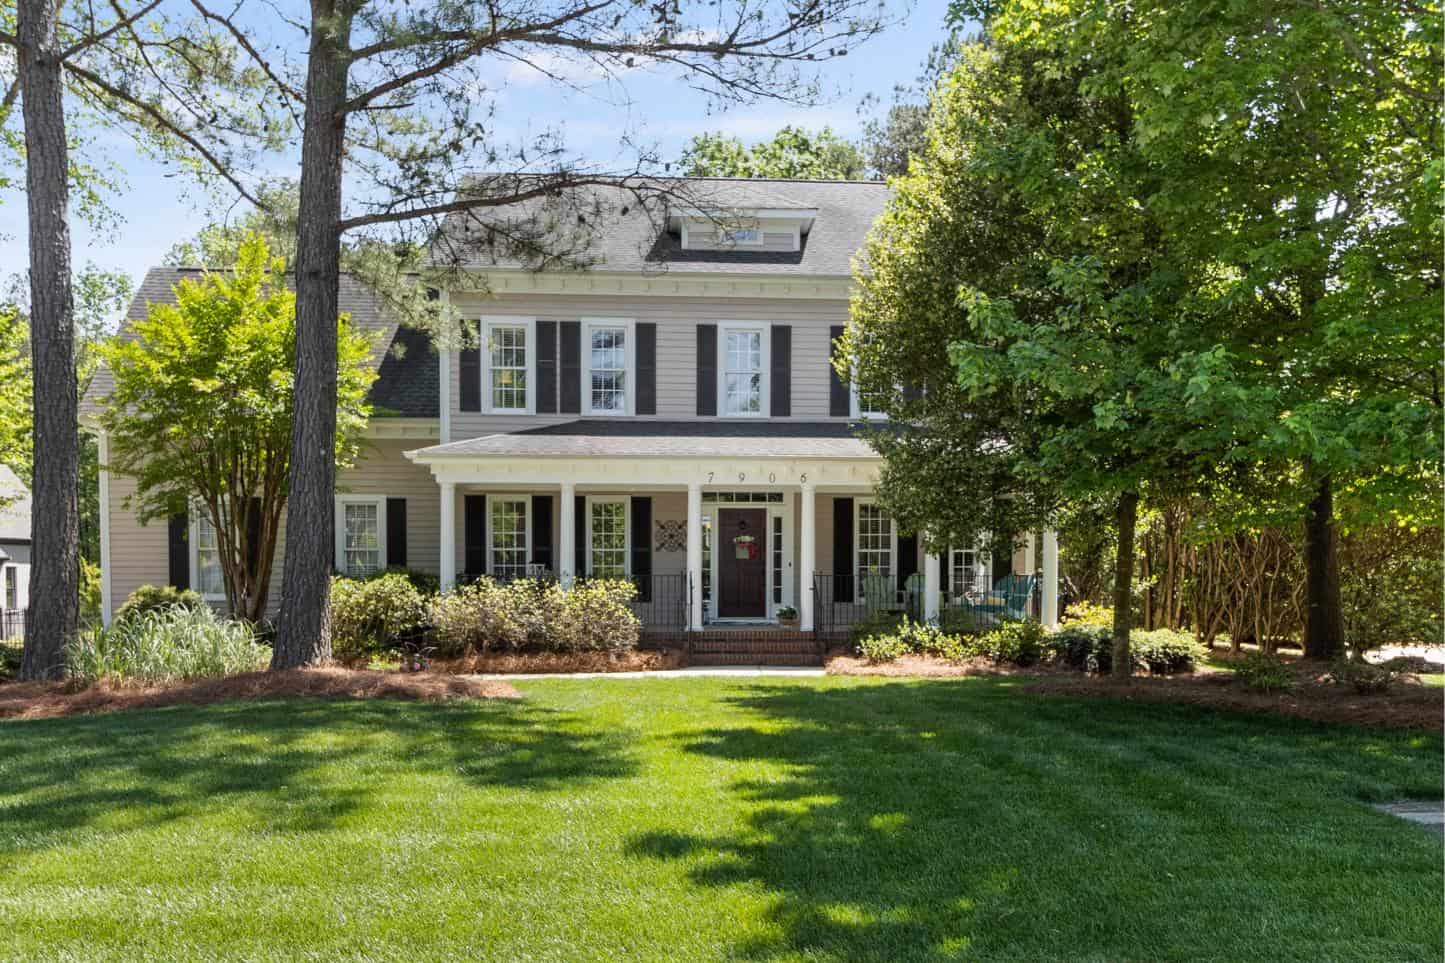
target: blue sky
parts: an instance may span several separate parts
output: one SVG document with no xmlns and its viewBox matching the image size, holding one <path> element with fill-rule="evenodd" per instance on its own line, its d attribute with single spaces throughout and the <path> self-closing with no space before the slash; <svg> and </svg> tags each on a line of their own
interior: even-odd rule
<svg viewBox="0 0 1445 963">
<path fill-rule="evenodd" d="M 492 87 L 500 90 L 496 118 L 503 130 L 524 133 L 559 127 L 571 152 L 594 163 L 625 165 L 628 156 L 619 145 L 619 131 L 629 130 L 640 145 L 656 147 L 660 157 L 674 159 L 693 135 L 719 129 L 748 141 L 766 138 L 783 125 L 828 126 L 849 137 L 858 135 L 863 120 L 858 111 L 859 101 L 870 92 L 887 102 L 895 85 L 913 83 L 930 47 L 944 36 L 945 1 L 922 0 L 893 12 L 903 20 L 846 56 L 820 65 L 817 74 L 828 94 L 818 106 L 802 107 L 766 102 L 709 113 L 706 98 L 671 77 L 636 70 L 617 80 L 602 80 L 577 64 L 557 64 L 554 71 L 575 84 L 564 88 L 526 65 L 500 63 L 486 71 Z M 120 135 L 106 132 L 97 145 L 124 186 L 104 199 L 117 217 L 112 229 L 96 231 L 72 214 L 75 264 L 94 262 L 103 268 L 126 271 L 138 283 L 147 268 L 158 263 L 172 244 L 192 235 L 216 213 L 216 203 L 181 176 L 143 157 Z M 0 192 L 0 275 L 7 277 L 26 269 L 24 191 Z M 271 173 L 296 174 L 283 166 Z"/>
</svg>

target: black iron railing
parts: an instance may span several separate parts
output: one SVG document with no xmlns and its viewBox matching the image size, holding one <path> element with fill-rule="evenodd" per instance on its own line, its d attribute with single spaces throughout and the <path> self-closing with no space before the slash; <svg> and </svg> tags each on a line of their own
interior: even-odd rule
<svg viewBox="0 0 1445 963">
<path fill-rule="evenodd" d="M 5 609 L 0 611 L 0 639 L 23 638 L 25 629 L 25 617 L 26 613 L 24 609 Z"/>
<path fill-rule="evenodd" d="M 844 637 L 855 629 L 874 625 L 883 629 L 905 617 L 917 621 L 922 620 L 927 609 L 922 573 L 910 575 L 899 584 L 896 576 L 861 570 L 855 575 L 815 574 L 813 578 L 815 624 L 820 636 Z M 970 582 L 972 589 L 955 591 L 941 588 L 939 622 L 946 630 L 960 632 L 986 631 L 1004 621 L 1036 617 L 1039 610 L 1037 579 L 1028 576 L 1008 575 L 993 581 Z"/>
<path fill-rule="evenodd" d="M 630 606 L 645 630 L 684 631 L 687 627 L 690 596 L 688 578 L 685 573 L 634 575 L 627 578 L 635 586 L 637 594 Z M 542 582 L 553 582 L 559 579 L 553 571 L 534 568 L 525 573 L 491 574 L 491 578 L 502 585 L 526 579 Z M 467 574 L 460 579 L 462 583 L 473 581 L 482 576 Z M 584 582 L 597 576 L 581 575 L 575 581 Z"/>
</svg>

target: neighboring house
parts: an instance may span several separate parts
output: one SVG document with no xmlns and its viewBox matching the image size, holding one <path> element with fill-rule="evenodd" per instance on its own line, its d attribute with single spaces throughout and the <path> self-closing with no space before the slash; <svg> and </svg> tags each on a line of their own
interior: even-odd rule
<svg viewBox="0 0 1445 963">
<path fill-rule="evenodd" d="M 655 634 L 727 623 L 770 623 L 784 607 L 797 608 L 802 631 L 838 631 L 873 606 L 911 603 L 927 615 L 965 596 L 990 592 L 1002 576 L 1033 571 L 1032 540 L 1012 558 L 993 561 L 970 545 L 926 558 L 914 533 L 901 532 L 873 501 L 881 459 L 852 429 L 872 414 L 831 365 L 832 343 L 848 322 L 852 259 L 886 201 L 886 186 L 875 182 L 719 180 L 685 182 L 706 203 L 671 207 L 664 219 L 624 205 L 601 227 L 588 270 L 537 271 L 495 260 L 478 243 L 464 261 L 475 283 L 441 293 L 479 334 L 479 348 L 437 351 L 425 335 L 393 325 L 359 285 L 343 282 L 341 308 L 397 348 L 380 359 L 367 448 L 338 481 L 334 553 L 338 572 L 360 575 L 395 565 L 435 573 L 445 586 L 481 573 L 503 578 L 537 574 L 632 577 L 640 587 L 639 615 Z M 131 481 L 102 474 L 104 599 L 107 615 L 143 582 L 187 584 L 213 596 L 219 583 L 209 530 L 193 518 L 142 528 L 122 505 Z M 166 301 L 185 269 L 155 269 L 146 277 L 130 314 L 141 318 L 149 302 Z M 1056 539 L 1044 536 L 1044 569 L 1057 578 Z M 102 371 L 86 403 L 97 405 L 110 384 Z M 272 598 L 279 593 L 282 559 L 278 552 Z"/>
<path fill-rule="evenodd" d="M 0 465 L 0 639 L 23 635 L 24 612 L 28 605 L 31 558 L 31 494 L 22 481 L 8 466 Z"/>
</svg>

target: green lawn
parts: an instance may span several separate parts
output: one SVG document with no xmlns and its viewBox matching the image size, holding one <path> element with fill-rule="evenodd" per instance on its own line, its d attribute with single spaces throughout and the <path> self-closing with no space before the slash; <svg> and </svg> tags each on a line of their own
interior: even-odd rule
<svg viewBox="0 0 1445 963">
<path fill-rule="evenodd" d="M 1175 709 L 1030 697 L 1009 681 L 743 680 L 534 681 L 522 702 L 449 704 L 283 701 L 0 724 L 0 957 L 19 959 L 309 959 L 666 960 L 710 959 L 1439 960 L 1442 928 L 1440 838 L 1367 808 L 1366 801 L 1441 796 L 1441 739 Z"/>
</svg>

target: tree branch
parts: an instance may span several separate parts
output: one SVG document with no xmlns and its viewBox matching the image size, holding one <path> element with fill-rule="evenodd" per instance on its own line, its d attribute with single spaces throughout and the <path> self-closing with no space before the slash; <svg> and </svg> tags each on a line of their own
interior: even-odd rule
<svg viewBox="0 0 1445 963">
<path fill-rule="evenodd" d="M 120 18 L 107 29 L 98 34 L 93 34 L 74 44 L 60 55 L 62 60 L 67 60 L 89 48 L 106 40 L 121 30 L 130 28 L 137 20 L 144 16 L 160 4 L 163 0 L 150 0 L 152 1 L 130 15 L 125 15 L 117 3 L 112 2 L 111 6 Z"/>
</svg>

